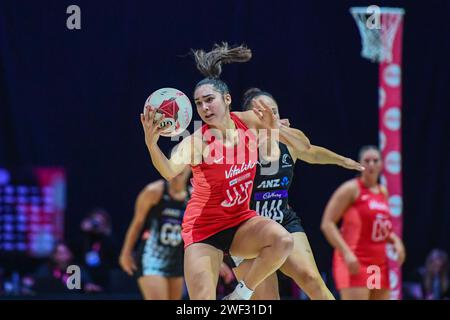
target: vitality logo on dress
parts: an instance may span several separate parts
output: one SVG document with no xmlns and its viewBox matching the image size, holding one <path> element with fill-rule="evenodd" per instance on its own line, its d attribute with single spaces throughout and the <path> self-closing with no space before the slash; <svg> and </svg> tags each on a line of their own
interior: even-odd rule
<svg viewBox="0 0 450 320">
<path fill-rule="evenodd" d="M 389 209 L 388 205 L 382 202 L 379 202 L 375 200 L 370 200 L 368 204 L 368 205 L 371 210 L 388 211 L 389 211 Z"/>
<path fill-rule="evenodd" d="M 228 179 L 229 179 L 246 171 L 254 168 L 256 164 L 256 162 L 252 163 L 251 161 L 248 163 L 244 163 L 241 165 L 233 165 L 229 170 L 225 171 L 225 178 Z"/>
</svg>

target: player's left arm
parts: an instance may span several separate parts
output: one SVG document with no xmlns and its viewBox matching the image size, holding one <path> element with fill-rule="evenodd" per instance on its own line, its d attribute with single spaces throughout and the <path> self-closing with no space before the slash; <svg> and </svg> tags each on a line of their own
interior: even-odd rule
<svg viewBox="0 0 450 320">
<path fill-rule="evenodd" d="M 234 113 L 251 129 L 267 129 L 268 136 L 272 144 L 279 141 L 287 145 L 296 146 L 296 149 L 300 151 L 304 151 L 310 148 L 310 144 L 309 140 L 303 132 L 297 129 L 287 126 L 288 122 L 279 120 L 273 113 L 272 109 L 260 99 L 253 99 L 253 110 L 249 111 Z"/>
<path fill-rule="evenodd" d="M 279 121 L 273 113 L 271 108 L 256 98 L 253 102 L 253 109 L 248 111 L 233 113 L 242 121 L 243 121 L 250 130 L 254 130 L 258 138 L 258 145 L 260 156 L 263 159 L 270 162 L 279 160 L 280 154 L 280 150 L 278 145 L 279 135 L 279 131 L 278 129 L 280 125 Z"/>
<path fill-rule="evenodd" d="M 302 160 L 311 164 L 332 164 L 341 166 L 345 168 L 354 170 L 363 171 L 364 167 L 357 162 L 349 158 L 340 155 L 330 150 L 320 146 L 312 145 L 308 148 L 299 148 L 295 145 L 288 145 L 289 150 L 292 156 L 294 161 L 298 159 Z M 290 127 L 289 119 L 281 119 L 280 121 L 284 126 Z M 309 144 L 309 140 L 304 133 L 300 131 L 302 137 L 301 139 Z"/>
<path fill-rule="evenodd" d="M 363 171 L 364 167 L 359 163 L 349 158 L 340 155 L 326 148 L 314 145 L 311 145 L 310 149 L 304 150 L 299 150 L 293 146 L 297 158 L 302 160 L 311 164 L 332 164 L 340 166 L 352 170 Z"/>
</svg>

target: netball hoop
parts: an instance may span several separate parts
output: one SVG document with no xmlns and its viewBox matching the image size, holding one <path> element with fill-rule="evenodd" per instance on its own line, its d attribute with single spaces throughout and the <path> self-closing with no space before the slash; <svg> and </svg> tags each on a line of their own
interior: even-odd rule
<svg viewBox="0 0 450 320">
<path fill-rule="evenodd" d="M 358 26 L 362 41 L 362 49 L 361 56 L 374 62 L 392 62 L 392 47 L 395 36 L 404 14 L 404 10 L 400 8 L 394 8 L 370 6 L 371 7 L 353 7 L 349 9 Z"/>
</svg>

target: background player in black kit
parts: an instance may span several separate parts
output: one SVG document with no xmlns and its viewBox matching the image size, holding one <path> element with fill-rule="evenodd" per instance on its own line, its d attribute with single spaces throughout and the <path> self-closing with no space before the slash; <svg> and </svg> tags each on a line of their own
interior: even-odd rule
<svg viewBox="0 0 450 320">
<path fill-rule="evenodd" d="M 298 152 L 294 145 L 286 145 L 280 142 L 280 157 L 278 166 L 273 166 L 269 163 L 265 164 L 261 163 L 257 168 L 250 206 L 262 216 L 266 216 L 278 222 L 290 232 L 294 239 L 294 249 L 280 269 L 286 275 L 293 279 L 300 288 L 312 299 L 335 299 L 324 283 L 317 268 L 311 248 L 298 216 L 288 204 L 288 191 L 294 175 L 294 166 L 297 159 L 316 164 L 334 164 L 355 170 L 364 170 L 360 164 L 350 159 L 341 156 L 324 148 L 312 145 L 307 151 Z M 278 283 L 275 272 L 256 288 L 252 299 L 279 299 Z M 264 103 L 272 108 L 275 115 L 279 118 L 278 106 L 272 95 L 253 87 L 244 94 L 243 110 L 251 109 L 253 98 L 263 99 Z M 238 280 L 245 274 L 251 264 L 251 260 L 244 260 L 238 257 L 232 257 L 232 262 L 236 266 L 233 270 Z M 288 120 L 281 120 L 284 124 L 288 125 Z"/>
<path fill-rule="evenodd" d="M 159 180 L 151 183 L 144 188 L 137 197 L 134 217 L 128 229 L 119 260 L 122 269 L 130 275 L 136 275 L 138 279 L 138 284 L 145 299 L 150 300 L 178 300 L 182 298 L 183 290 L 183 242 L 181 236 L 181 224 L 190 193 L 187 187 L 187 181 L 190 175 L 190 169 L 188 168 L 168 182 L 164 180 Z M 133 256 L 133 250 L 139 238 L 140 241 L 136 257 Z"/>
</svg>

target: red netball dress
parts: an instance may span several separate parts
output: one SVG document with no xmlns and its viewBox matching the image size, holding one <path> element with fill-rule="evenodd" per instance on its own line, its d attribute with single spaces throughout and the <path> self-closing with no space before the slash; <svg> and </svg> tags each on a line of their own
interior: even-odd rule
<svg viewBox="0 0 450 320">
<path fill-rule="evenodd" d="M 192 166 L 193 179 L 191 181 L 193 188 L 193 192 L 185 212 L 182 227 L 182 234 L 185 248 L 190 244 L 201 241 L 223 230 L 236 226 L 258 214 L 254 211 L 249 209 L 250 196 L 252 192 L 254 178 L 256 173 L 257 155 L 257 146 L 256 135 L 248 129 L 246 125 L 235 115 L 231 113 L 231 118 L 234 122 L 238 133 L 238 141 L 237 145 L 229 147 L 223 145 L 221 140 L 211 136 L 208 125 L 204 125 L 201 129 L 209 148 L 208 154 L 204 156 L 201 164 Z"/>
<path fill-rule="evenodd" d="M 333 262 L 333 274 L 335 279 L 335 283 L 338 290 L 353 287 L 368 287 L 368 277 L 372 286 L 378 284 L 381 289 L 390 289 L 389 282 L 388 262 L 386 252 L 387 239 L 392 229 L 392 225 L 388 203 L 386 195 L 382 192 L 380 186 L 377 193 L 372 192 L 369 188 L 365 187 L 361 179 L 357 179 L 357 183 L 359 188 L 359 196 L 349 209 L 344 213 L 341 231 L 343 238 L 358 259 L 360 264 L 360 269 L 358 274 L 354 275 L 350 273 L 341 253 L 337 250 L 334 251 Z M 380 281 L 373 282 L 375 273 L 380 275 Z"/>
</svg>

